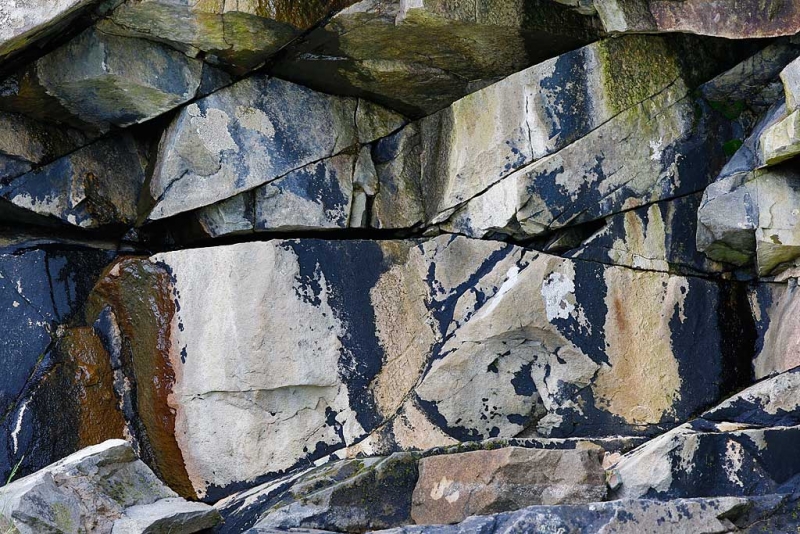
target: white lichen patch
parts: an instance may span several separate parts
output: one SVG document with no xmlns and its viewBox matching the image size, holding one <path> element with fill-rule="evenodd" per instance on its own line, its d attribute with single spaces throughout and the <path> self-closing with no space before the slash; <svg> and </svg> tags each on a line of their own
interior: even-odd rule
<svg viewBox="0 0 800 534">
<path fill-rule="evenodd" d="M 740 478 L 739 473 L 742 469 L 744 457 L 744 450 L 741 444 L 733 440 L 729 440 L 726 447 L 725 459 L 723 467 L 730 481 L 744 488 L 744 484 Z"/>
<path fill-rule="evenodd" d="M 574 298 L 575 286 L 573 279 L 559 272 L 552 272 L 543 283 L 541 293 L 544 300 L 547 319 L 551 322 L 556 319 L 567 319 L 576 307 L 567 299 L 571 294 Z"/>
<path fill-rule="evenodd" d="M 239 148 L 232 137 L 228 129 L 230 118 L 224 111 L 214 108 L 208 109 L 204 114 L 196 104 L 192 104 L 186 109 L 189 115 L 191 124 L 206 149 L 213 154 L 218 154 L 225 150 L 231 150 L 238 153 Z"/>
<path fill-rule="evenodd" d="M 238 106 L 235 113 L 240 125 L 245 128 L 257 131 L 270 139 L 274 139 L 275 133 L 275 128 L 272 122 L 265 112 L 259 109 L 247 106 Z"/>
</svg>

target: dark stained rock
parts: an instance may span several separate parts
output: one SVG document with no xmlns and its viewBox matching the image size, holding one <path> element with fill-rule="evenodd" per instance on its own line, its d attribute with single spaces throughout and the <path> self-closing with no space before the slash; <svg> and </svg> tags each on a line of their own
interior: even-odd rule
<svg viewBox="0 0 800 534">
<path fill-rule="evenodd" d="M 459 0 L 444 2 L 437 0 L 362 0 L 345 9 L 290 48 L 286 57 L 274 66 L 277 75 L 323 91 L 368 98 L 416 119 L 445 107 L 454 101 L 503 77 L 597 39 L 601 34 L 599 21 L 593 17 L 583 16 L 562 5 L 546 0 L 499 2 L 488 0 Z"/>
<path fill-rule="evenodd" d="M 749 300 L 758 335 L 753 361 L 755 377 L 759 379 L 789 370 L 800 365 L 800 338 L 798 338 L 798 323 L 800 300 L 796 278 L 790 278 L 782 283 L 757 283 L 750 289 Z"/>
<path fill-rule="evenodd" d="M 2 82 L 4 90 L 0 92 L 0 109 L 22 113 L 46 121 L 67 123 L 91 130 L 106 131 L 113 126 L 127 126 L 148 120 L 174 108 L 195 97 L 201 80 L 202 63 L 164 45 L 144 40 L 108 35 L 90 28 L 57 49 L 17 72 Z"/>
</svg>

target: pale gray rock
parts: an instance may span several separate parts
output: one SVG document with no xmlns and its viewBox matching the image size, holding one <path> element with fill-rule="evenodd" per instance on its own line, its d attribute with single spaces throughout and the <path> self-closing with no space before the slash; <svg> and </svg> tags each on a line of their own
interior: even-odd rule
<svg viewBox="0 0 800 534">
<path fill-rule="evenodd" d="M 149 512 L 160 511 L 166 517 L 170 516 L 167 508 L 177 511 L 189 506 L 198 511 L 202 508 L 207 519 L 217 517 L 216 511 L 206 505 L 193 505 L 177 498 L 176 494 L 162 483 L 144 463 L 137 458 L 129 443 L 122 440 L 110 440 L 101 444 L 84 449 L 40 471 L 6 485 L 0 491 L 0 520 L 5 528 L 21 534 L 34 534 L 44 532 L 88 532 L 107 533 L 118 532 L 117 523 L 129 524 L 128 519 L 135 521 Z M 176 521 L 173 533 L 189 533 L 199 531 L 191 524 L 181 525 Z M 119 532 L 164 532 L 156 526 L 155 530 L 122 528 Z M 127 510 L 132 510 L 133 516 L 127 517 Z M 202 523 L 213 526 L 214 520 Z"/>
<path fill-rule="evenodd" d="M 109 307 L 123 335 L 121 358 L 144 370 L 159 364 L 166 374 L 158 379 L 136 377 L 144 414 L 168 414 L 163 417 L 143 416 L 155 462 L 158 467 L 185 466 L 185 471 L 169 471 L 169 484 L 206 500 L 221 499 L 243 483 L 257 484 L 343 449 L 369 456 L 402 450 L 420 450 L 495 437 L 508 439 L 520 434 L 565 437 L 656 434 L 712 404 L 743 380 L 732 364 L 743 357 L 724 339 L 743 328 L 727 309 L 738 288 L 730 284 L 558 258 L 497 242 L 442 236 L 431 240 L 357 241 L 287 240 L 190 249 L 121 260 L 96 287 L 88 317 Z M 172 384 L 169 396 L 150 390 L 162 383 Z M 130 336 L 137 331 L 151 332 L 148 336 Z M 634 376 L 641 387 L 629 388 Z"/>
<path fill-rule="evenodd" d="M 796 110 L 790 114 L 784 119 L 765 130 L 760 139 L 761 157 L 766 165 L 775 165 L 784 161 L 796 157 L 800 152 L 800 110 Z"/>
<path fill-rule="evenodd" d="M 755 377 L 759 379 L 792 369 L 800 365 L 800 338 L 798 334 L 798 319 L 800 312 L 800 302 L 796 278 L 790 278 L 783 283 L 759 283 L 750 290 L 749 300 L 758 335 L 753 363 Z M 787 270 L 786 275 L 797 275 Z"/>
<path fill-rule="evenodd" d="M 790 113 L 795 111 L 798 107 L 798 103 L 800 100 L 800 57 L 791 63 L 781 72 L 780 77 L 784 87 L 787 108 Z"/>
<path fill-rule="evenodd" d="M 255 204 L 253 192 L 245 192 L 225 200 L 197 210 L 195 216 L 205 235 L 212 237 L 250 233 L 254 230 L 254 216 Z"/>
<path fill-rule="evenodd" d="M 604 472 L 601 465 L 602 451 L 599 447 L 569 450 L 539 450 L 510 447 L 502 449 L 435 456 L 422 459 L 419 463 L 419 479 L 414 490 L 411 512 L 415 524 L 435 524 L 458 523 L 470 516 L 509 511 L 535 505 L 579 504 L 602 501 L 607 491 Z"/>
<path fill-rule="evenodd" d="M 111 534 L 186 534 L 198 532 L 214 527 L 219 521 L 219 513 L 213 508 L 203 503 L 189 502 L 181 498 L 164 498 L 149 504 L 137 505 L 126 508 L 124 518 L 116 520 L 112 528 Z"/>
<path fill-rule="evenodd" d="M 712 2 L 704 0 L 595 0 L 594 5 L 607 31 L 611 33 L 647 33 L 682 32 L 736 39 L 790 36 L 800 32 L 800 7 L 796 3 L 779 0 L 727 0 Z"/>
<path fill-rule="evenodd" d="M 308 165 L 338 155 L 346 149 L 370 142 L 401 125 L 403 119 L 392 113 L 356 100 L 319 93 L 298 85 L 257 74 L 217 92 L 182 109 L 162 138 L 150 190 L 155 204 L 149 216 L 150 220 L 160 219 L 215 203 L 283 177 L 286 183 L 302 179 L 298 176 L 288 179 L 287 175 Z M 345 209 L 345 221 L 349 215 L 349 201 L 336 207 L 322 205 L 321 190 L 314 190 L 305 196 L 299 192 L 293 194 L 297 201 L 318 202 L 307 209 L 320 211 Z M 280 220 L 270 219 L 269 224 L 276 227 L 284 224 Z M 277 183 L 268 196 L 274 196 L 280 188 Z M 304 172 L 318 172 L 310 168 Z M 338 180 L 330 175 L 327 180 Z"/>
</svg>

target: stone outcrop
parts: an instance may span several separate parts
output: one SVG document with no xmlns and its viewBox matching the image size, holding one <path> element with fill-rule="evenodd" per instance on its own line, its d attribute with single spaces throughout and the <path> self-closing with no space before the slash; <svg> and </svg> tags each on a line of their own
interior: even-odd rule
<svg viewBox="0 0 800 534">
<path fill-rule="evenodd" d="M 110 440 L 74 454 L 34 474 L 6 485 L 0 491 L 0 522 L 4 529 L 22 534 L 45 532 L 87 532 L 117 534 L 156 532 L 190 533 L 213 527 L 219 519 L 218 513 L 207 505 L 185 502 L 161 482 L 145 464 L 138 459 L 129 444 L 122 440 Z"/>
</svg>

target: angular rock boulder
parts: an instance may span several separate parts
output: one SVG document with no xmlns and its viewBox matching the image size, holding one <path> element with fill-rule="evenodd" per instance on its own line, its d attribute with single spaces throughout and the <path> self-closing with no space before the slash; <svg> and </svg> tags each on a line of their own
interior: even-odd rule
<svg viewBox="0 0 800 534">
<path fill-rule="evenodd" d="M 373 141 L 394 131 L 404 123 L 402 117 L 367 102 L 319 93 L 298 85 L 262 75 L 255 75 L 183 108 L 162 138 L 150 190 L 155 205 L 148 218 L 155 220 L 213 204 L 280 178 L 283 179 L 261 193 L 262 203 L 278 202 L 292 216 L 298 217 L 297 203 L 321 202 L 321 206 L 304 208 L 319 211 L 312 217 L 325 219 L 327 209 L 344 210 L 345 218 L 350 214 L 337 198 L 346 195 L 347 187 L 339 184 L 346 179 L 340 167 L 332 174 L 319 165 L 300 171 L 304 167 Z M 264 217 L 270 227 L 292 225 L 292 221 L 281 223 L 278 212 Z M 326 200 L 338 203 L 336 208 L 325 205 Z M 337 199 L 317 197 L 333 193 Z M 322 173 L 316 181 L 308 178 Z M 279 197 L 272 202 L 266 198 Z"/>
<path fill-rule="evenodd" d="M 795 111 L 781 121 L 767 129 L 763 134 L 761 138 L 760 143 L 762 154 L 762 158 L 766 165 L 775 165 L 784 161 L 796 157 L 800 152 L 800 112 Z"/>
<path fill-rule="evenodd" d="M 482 515 L 504 511 L 511 511 L 533 505 L 579 504 L 602 501 L 606 493 L 605 474 L 601 465 L 602 449 L 550 450 L 537 450 L 512 447 L 490 451 L 478 451 L 459 454 L 435 456 L 422 459 L 419 464 L 419 480 L 414 490 L 411 515 L 416 524 L 436 524 L 457 523 L 473 515 Z"/>
<path fill-rule="evenodd" d="M 23 534 L 42 532 L 92 532 L 110 534 L 119 534 L 168 531 L 177 534 L 188 534 L 215 526 L 219 518 L 218 512 L 207 505 L 187 503 L 157 479 L 151 470 L 137 458 L 130 444 L 122 440 L 110 440 L 101 444 L 86 448 L 36 473 L 8 484 L 0 490 L 0 522 L 4 528 Z M 144 516 L 168 518 L 158 523 L 143 520 Z"/>
<path fill-rule="evenodd" d="M 495 437 L 512 437 L 526 431 L 555 437 L 651 434 L 672 426 L 715 402 L 749 375 L 749 360 L 741 370 L 741 345 L 729 343 L 730 332 L 747 331 L 732 312 L 740 296 L 736 285 L 562 259 L 499 243 L 445 236 L 427 241 L 270 241 L 169 252 L 146 258 L 126 258 L 109 269 L 91 297 L 87 318 L 107 317 L 105 331 L 118 333 L 114 358 L 128 363 L 129 382 L 138 384 L 135 401 L 141 422 L 137 434 L 150 448 L 154 468 L 181 494 L 213 500 L 233 492 L 242 484 L 255 484 L 348 446 L 363 442 L 366 455 L 372 441 L 388 451 L 421 449 Z M 633 391 L 628 385 L 634 375 L 644 383 Z"/>
<path fill-rule="evenodd" d="M 163 45 L 149 41 L 105 34 L 90 28 L 62 46 L 1 82 L 4 90 L 0 92 L 0 109 L 21 113 L 47 121 L 64 122 L 90 130 L 107 131 L 113 126 L 124 127 L 151 119 L 193 98 L 199 88 L 203 69 L 202 62 Z"/>
<path fill-rule="evenodd" d="M 447 2 L 432 0 L 362 0 L 349 6 L 288 50 L 288 55 L 275 66 L 276 75 L 327 92 L 368 98 L 414 118 L 428 115 L 445 107 L 454 101 L 501 78 L 595 40 L 602 34 L 597 18 L 579 15 L 567 7 L 545 0 L 516 1 L 498 3 L 486 0 L 458 0 Z"/>
<path fill-rule="evenodd" d="M 38 169 L 9 180 L 0 185 L 0 196 L 19 208 L 80 228 L 125 228 L 135 224 L 138 217 L 138 203 L 144 187 L 147 162 L 146 145 L 128 134 L 122 134 L 104 138 Z"/>
<path fill-rule="evenodd" d="M 624 455 L 611 469 L 612 496 L 618 498 L 683 498 L 690 497 L 766 495 L 774 493 L 793 493 L 796 489 L 800 466 L 795 456 L 787 454 L 800 434 L 800 404 L 797 399 L 800 388 L 800 373 L 796 370 L 760 382 L 738 394 L 693 421 L 664 434 Z"/>
<path fill-rule="evenodd" d="M 795 2 L 779 0 L 726 0 L 711 2 L 704 0 L 595 0 L 594 5 L 607 31 L 613 33 L 647 33 L 682 32 L 736 39 L 790 36 L 800 32 L 800 7 Z"/>
<path fill-rule="evenodd" d="M 749 297 L 752 313 L 757 327 L 758 335 L 754 354 L 753 365 L 755 377 L 759 379 L 787 371 L 800 365 L 800 338 L 798 338 L 798 316 L 800 301 L 796 279 L 791 278 L 783 283 L 760 283 L 751 288 Z"/>
<path fill-rule="evenodd" d="M 165 43 L 190 55 L 205 54 L 207 60 L 241 74 L 258 66 L 294 39 L 330 14 L 357 0 L 327 0 L 295 3 L 283 1 L 275 2 L 264 0 L 237 3 L 215 2 L 186 2 L 178 0 L 143 0 L 123 3 L 105 20 L 98 24 L 102 31 L 115 34 L 143 38 Z"/>
</svg>

